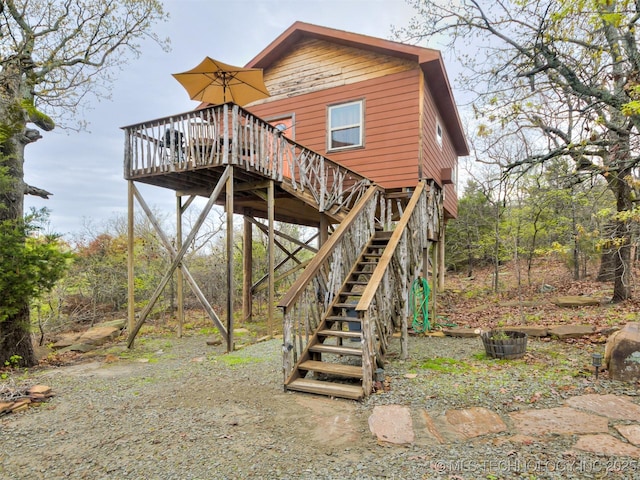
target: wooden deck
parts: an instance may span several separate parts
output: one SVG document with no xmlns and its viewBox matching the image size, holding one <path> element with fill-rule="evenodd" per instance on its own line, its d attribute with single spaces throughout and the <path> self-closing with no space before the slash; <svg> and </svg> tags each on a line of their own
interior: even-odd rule
<svg viewBox="0 0 640 480">
<path fill-rule="evenodd" d="M 322 213 L 339 222 L 372 182 L 364 177 L 287 138 L 271 125 L 234 104 L 224 104 L 125 127 L 125 159 L 124 174 L 126 179 L 173 190 L 180 194 L 209 196 L 227 165 L 234 165 L 234 212 L 265 218 L 267 214 L 266 200 L 259 194 L 270 180 L 276 181 L 275 198 L 275 216 L 278 221 L 318 226 Z"/>
</svg>

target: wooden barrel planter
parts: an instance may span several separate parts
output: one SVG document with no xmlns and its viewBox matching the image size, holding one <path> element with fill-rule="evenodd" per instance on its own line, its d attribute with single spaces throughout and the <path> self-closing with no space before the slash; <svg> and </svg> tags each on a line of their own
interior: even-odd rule
<svg viewBox="0 0 640 480">
<path fill-rule="evenodd" d="M 484 345 L 487 356 L 500 359 L 515 359 L 523 357 L 526 352 L 528 334 L 523 332 L 503 330 L 491 330 L 481 334 L 482 341 Z"/>
</svg>

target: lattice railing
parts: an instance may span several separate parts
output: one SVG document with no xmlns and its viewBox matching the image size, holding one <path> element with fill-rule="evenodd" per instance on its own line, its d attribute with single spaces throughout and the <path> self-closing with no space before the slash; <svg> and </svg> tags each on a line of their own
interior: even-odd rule
<svg viewBox="0 0 640 480">
<path fill-rule="evenodd" d="M 376 268 L 355 310 L 362 321 L 363 340 L 363 387 L 366 393 L 371 391 L 375 368 L 380 359 L 377 357 L 386 351 L 388 341 L 396 328 L 401 326 L 401 322 L 406 322 L 409 314 L 408 304 L 410 281 L 421 273 L 424 249 L 428 248 L 430 239 L 438 233 L 442 211 L 442 191 L 433 185 L 429 186 L 421 181 L 414 192 L 399 221 L 395 223 L 393 233 L 381 259 Z"/>
<path fill-rule="evenodd" d="M 375 216 L 379 192 L 376 187 L 370 187 L 357 204 L 328 240 L 320 249 L 312 261 L 279 303 L 284 315 L 283 338 L 284 359 L 283 366 L 285 381 L 291 374 L 298 359 L 304 351 L 327 309 L 340 289 L 346 275 L 373 234 L 377 223 Z"/>
<path fill-rule="evenodd" d="M 270 124 L 235 104 L 229 103 L 124 127 L 125 149 L 124 175 L 126 179 L 134 179 L 146 176 L 188 171 L 232 164 L 285 184 L 292 190 L 307 193 L 313 198 L 320 212 L 336 213 L 342 209 L 347 210 L 355 204 L 372 182 L 359 174 L 289 139 Z"/>
</svg>

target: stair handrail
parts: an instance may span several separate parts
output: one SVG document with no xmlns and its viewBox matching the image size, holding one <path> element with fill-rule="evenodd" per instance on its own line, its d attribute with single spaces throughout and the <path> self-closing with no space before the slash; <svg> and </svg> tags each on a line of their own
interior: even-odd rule
<svg viewBox="0 0 640 480">
<path fill-rule="evenodd" d="M 380 189 L 374 185 L 369 188 L 320 249 L 306 268 L 300 275 L 278 304 L 283 310 L 283 371 L 285 384 L 304 353 L 343 283 L 345 273 L 356 260 L 359 253 L 373 235 L 377 224 L 376 217 L 376 207 Z"/>
<path fill-rule="evenodd" d="M 415 244 L 419 243 L 422 248 L 426 235 L 420 235 L 416 240 L 408 228 L 412 225 L 418 235 L 425 222 L 420 221 L 426 212 L 426 208 L 425 182 L 421 181 L 417 185 L 383 252 L 355 309 L 358 316 L 361 320 L 363 338 L 362 345 L 363 388 L 366 396 L 373 390 L 373 380 L 376 366 L 382 366 L 383 356 L 387 349 L 389 337 L 394 333 L 393 316 L 399 306 L 406 308 L 406 301 L 403 297 L 408 293 L 406 278 L 409 274 L 406 254 L 409 247 L 415 255 Z M 389 267 L 394 259 L 399 270 L 394 273 Z M 398 249 L 402 245 L 404 254 L 399 255 L 405 259 L 396 258 Z"/>
<path fill-rule="evenodd" d="M 364 290 L 355 310 L 364 312 L 368 310 L 378 288 L 398 246 L 404 232 L 425 188 L 425 182 L 421 180 L 416 187 L 406 208 L 400 219 L 397 223 L 386 247 L 367 285 Z"/>
<path fill-rule="evenodd" d="M 328 257 L 334 250 L 342 238 L 379 189 L 380 188 L 372 184 L 360 199 L 358 203 L 349 213 L 318 251 L 301 275 L 296 280 L 286 293 L 281 299 L 277 306 L 284 309 L 285 313 L 288 308 L 296 301 L 299 296 L 319 270 Z"/>
</svg>

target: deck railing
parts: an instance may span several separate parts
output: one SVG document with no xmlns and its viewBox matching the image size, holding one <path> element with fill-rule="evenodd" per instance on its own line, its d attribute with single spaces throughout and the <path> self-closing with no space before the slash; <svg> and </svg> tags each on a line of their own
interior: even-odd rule
<svg viewBox="0 0 640 480">
<path fill-rule="evenodd" d="M 422 274 L 423 254 L 435 232 L 439 229 L 440 215 L 442 204 L 441 189 L 429 188 L 424 182 L 420 182 L 414 192 L 402 215 L 394 226 L 392 235 L 355 309 L 362 322 L 363 342 L 362 362 L 363 366 L 363 388 L 366 394 L 372 391 L 374 370 L 380 363 L 378 356 L 387 351 L 387 342 L 397 328 L 401 326 L 405 338 L 409 313 L 408 297 L 411 280 Z"/>
<path fill-rule="evenodd" d="M 359 174 L 291 140 L 270 124 L 232 102 L 124 127 L 125 143 L 124 177 L 130 179 L 230 165 L 236 165 L 260 175 L 283 183 L 287 188 L 310 195 L 321 212 L 334 213 L 354 205 L 372 182 Z"/>
<path fill-rule="evenodd" d="M 376 220 L 375 216 L 379 193 L 378 188 L 371 186 L 358 203 L 321 248 L 278 305 L 283 309 L 283 347 L 284 351 L 283 366 L 285 383 L 293 371 L 295 364 L 305 350 L 311 338 L 341 287 L 346 275 L 375 231 Z"/>
</svg>

